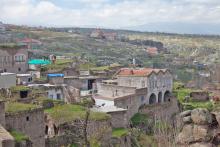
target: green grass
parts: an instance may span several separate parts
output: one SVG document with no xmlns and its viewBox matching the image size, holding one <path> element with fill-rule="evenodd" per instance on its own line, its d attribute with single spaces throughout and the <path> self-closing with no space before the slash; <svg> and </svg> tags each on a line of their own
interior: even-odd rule
<svg viewBox="0 0 220 147">
<path fill-rule="evenodd" d="M 15 102 L 7 102 L 6 105 L 5 111 L 8 113 L 15 113 L 25 111 L 32 110 L 38 108 L 38 106 L 36 105 L 31 104 L 27 104 Z"/>
<path fill-rule="evenodd" d="M 59 105 L 49 109 L 46 109 L 45 112 L 49 114 L 56 122 L 60 123 L 69 122 L 79 119 L 84 119 L 85 117 L 86 112 L 86 108 L 82 106 L 78 105 L 65 104 L 63 105 Z M 91 110 L 89 119 L 92 120 L 105 120 L 110 118 L 110 116 L 108 114 L 99 112 L 92 112 Z"/>
<path fill-rule="evenodd" d="M 138 140 L 140 146 L 143 147 L 157 147 L 158 146 L 157 143 L 156 139 L 152 136 L 141 133 L 137 140 Z"/>
<path fill-rule="evenodd" d="M 197 108 L 208 108 L 206 109 L 211 110 L 213 109 L 213 105 L 212 102 L 208 101 L 195 101 L 189 100 L 189 102 L 186 102 L 184 101 L 186 96 L 190 96 L 190 93 L 193 92 L 199 92 L 202 90 L 197 90 L 185 88 L 182 87 L 181 83 L 174 83 L 174 90 L 173 92 L 176 96 L 178 100 L 183 106 L 184 110 L 191 110 Z"/>
<path fill-rule="evenodd" d="M 213 106 L 212 102 L 208 101 L 209 102 L 203 102 L 191 101 L 193 102 L 183 103 L 185 111 L 186 110 L 191 110 L 197 108 L 205 108 L 211 111 L 212 109 L 213 111 L 214 105 Z"/>
<path fill-rule="evenodd" d="M 12 92 L 26 91 L 30 89 L 29 88 L 25 86 L 14 86 L 10 88 Z"/>
<path fill-rule="evenodd" d="M 147 124 L 147 123 L 149 119 L 149 117 L 145 114 L 136 113 L 131 119 L 132 124 L 135 126 L 136 126 L 142 123 Z"/>
<path fill-rule="evenodd" d="M 74 60 L 66 59 L 60 59 L 56 60 L 57 61 L 53 64 L 50 64 L 46 66 L 42 67 L 45 68 L 47 70 L 63 70 L 65 68 L 69 67 L 69 63 L 70 65 L 73 61 Z"/>
<path fill-rule="evenodd" d="M 126 136 L 129 132 L 127 129 L 123 128 L 116 128 L 112 130 L 112 137 L 116 137 L 119 138 L 123 136 Z"/>
<path fill-rule="evenodd" d="M 88 70 L 92 68 L 95 68 L 96 67 L 95 64 L 91 63 L 83 63 L 85 64 L 80 64 L 80 70 Z"/>
<path fill-rule="evenodd" d="M 174 93 L 176 93 L 177 99 L 178 99 L 180 103 L 184 103 L 184 101 L 185 97 L 190 95 L 190 93 L 194 90 L 186 88 L 180 88 L 182 89 L 174 90 Z"/>
<path fill-rule="evenodd" d="M 98 71 L 110 70 L 108 69 L 111 67 L 107 66 L 101 66 L 99 67 L 95 67 L 91 68 L 91 70 Z"/>
<path fill-rule="evenodd" d="M 29 139 L 26 135 L 22 133 L 15 130 L 8 131 L 10 132 L 10 133 L 14 138 L 16 142 L 21 142 Z"/>
</svg>

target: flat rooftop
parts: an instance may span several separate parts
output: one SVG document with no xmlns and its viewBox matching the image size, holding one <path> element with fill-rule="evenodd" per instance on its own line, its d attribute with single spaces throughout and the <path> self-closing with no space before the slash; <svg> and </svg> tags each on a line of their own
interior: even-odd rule
<svg viewBox="0 0 220 147">
<path fill-rule="evenodd" d="M 119 108 L 115 106 L 106 106 L 102 107 L 94 107 L 90 110 L 97 112 L 102 112 L 106 113 L 111 112 L 118 112 L 127 111 L 127 109 Z"/>
<path fill-rule="evenodd" d="M 96 94 L 92 96 L 94 97 L 92 98 L 105 100 L 114 101 L 116 99 L 122 99 L 130 96 L 134 96 L 136 94 L 130 94 L 122 96 L 113 96 L 115 97 L 111 96 L 104 96 L 97 94 Z"/>
</svg>

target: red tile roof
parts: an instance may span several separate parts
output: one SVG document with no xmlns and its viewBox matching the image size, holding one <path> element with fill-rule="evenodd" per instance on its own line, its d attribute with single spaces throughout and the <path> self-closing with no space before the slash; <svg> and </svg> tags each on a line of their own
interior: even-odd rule
<svg viewBox="0 0 220 147">
<path fill-rule="evenodd" d="M 119 76 L 147 76 L 151 74 L 152 72 L 159 73 L 160 71 L 165 72 L 166 72 L 166 69 L 161 69 L 145 68 L 134 69 L 130 68 L 123 68 L 116 74 Z"/>
</svg>

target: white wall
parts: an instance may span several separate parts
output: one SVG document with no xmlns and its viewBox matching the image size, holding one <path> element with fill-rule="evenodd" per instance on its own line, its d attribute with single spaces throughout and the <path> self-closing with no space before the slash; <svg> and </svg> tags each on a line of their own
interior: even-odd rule
<svg viewBox="0 0 220 147">
<path fill-rule="evenodd" d="M 46 91 L 48 92 L 48 98 L 50 98 L 54 100 L 59 100 L 57 98 L 57 94 L 60 94 L 60 100 L 63 100 L 64 98 L 63 93 L 62 95 L 62 90 L 60 89 L 50 89 Z"/>
<path fill-rule="evenodd" d="M 101 99 L 95 99 L 95 104 L 98 106 L 102 106 L 100 105 L 105 104 L 104 106 L 114 106 L 114 101 L 107 100 Z"/>
</svg>

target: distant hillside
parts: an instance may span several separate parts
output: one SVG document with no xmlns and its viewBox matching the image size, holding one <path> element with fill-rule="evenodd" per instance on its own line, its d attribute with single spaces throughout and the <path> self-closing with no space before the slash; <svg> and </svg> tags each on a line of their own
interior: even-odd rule
<svg viewBox="0 0 220 147">
<path fill-rule="evenodd" d="M 181 23 L 165 22 L 162 22 L 158 23 L 151 23 L 138 26 L 137 26 L 126 28 L 125 29 L 133 30 L 138 31 L 158 32 L 176 33 L 185 34 L 207 34 L 220 35 L 220 27 L 219 29 L 220 24 L 216 24 L 200 23 Z"/>
</svg>

